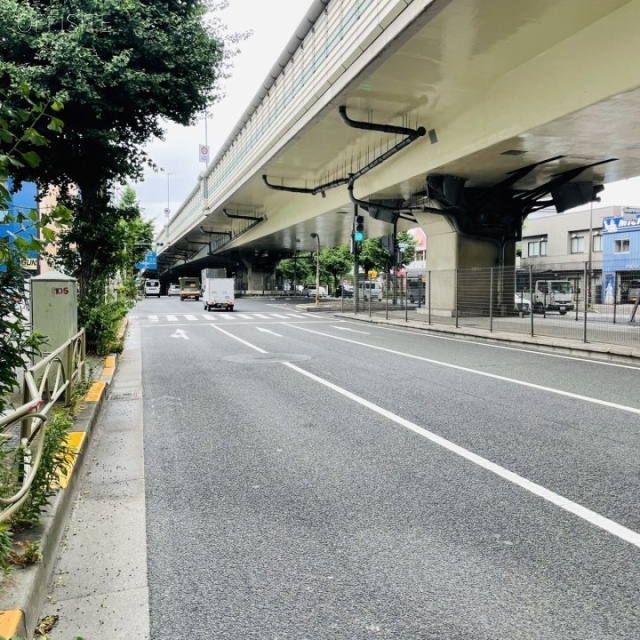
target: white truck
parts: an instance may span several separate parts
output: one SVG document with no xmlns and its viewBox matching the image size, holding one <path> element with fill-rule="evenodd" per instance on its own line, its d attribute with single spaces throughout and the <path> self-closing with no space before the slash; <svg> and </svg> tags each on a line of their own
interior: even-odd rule
<svg viewBox="0 0 640 640">
<path fill-rule="evenodd" d="M 573 284 L 568 280 L 548 280 L 536 280 L 532 297 L 533 311 L 537 312 L 556 311 L 563 315 L 574 309 L 574 293 Z"/>
<path fill-rule="evenodd" d="M 207 312 L 213 309 L 223 309 L 227 311 L 234 311 L 235 282 L 235 278 L 217 277 L 211 277 L 211 272 L 221 272 L 217 269 L 203 269 L 201 278 L 202 286 L 202 295 L 204 303 L 204 308 Z"/>
</svg>

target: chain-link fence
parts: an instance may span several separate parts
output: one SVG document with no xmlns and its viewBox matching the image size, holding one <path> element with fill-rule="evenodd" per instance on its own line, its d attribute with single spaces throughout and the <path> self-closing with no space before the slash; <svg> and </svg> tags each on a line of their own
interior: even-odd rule
<svg viewBox="0 0 640 640">
<path fill-rule="evenodd" d="M 359 283 L 355 306 L 357 313 L 382 314 L 389 318 L 419 320 L 432 324 L 479 328 L 494 332 L 505 332 L 640 347 L 640 312 L 636 313 L 640 296 L 640 271 L 616 270 L 616 264 L 607 264 L 603 271 L 592 272 L 587 262 L 546 265 L 542 268 L 502 268 L 429 271 L 420 277 L 408 278 L 389 274 L 374 281 L 364 280 Z"/>
</svg>

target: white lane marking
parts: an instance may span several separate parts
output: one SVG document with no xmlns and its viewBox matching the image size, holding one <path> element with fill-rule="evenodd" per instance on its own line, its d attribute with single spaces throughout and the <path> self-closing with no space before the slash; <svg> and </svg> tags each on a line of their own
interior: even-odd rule
<svg viewBox="0 0 640 640">
<path fill-rule="evenodd" d="M 214 315 L 208 314 L 201 314 L 201 317 L 208 321 L 215 321 L 216 319 Z"/>
<path fill-rule="evenodd" d="M 363 334 L 366 335 L 372 335 L 368 332 L 366 332 L 353 329 L 345 327 L 335 326 L 331 327 L 339 330 L 346 331 Z"/>
<path fill-rule="evenodd" d="M 378 325 L 375 325 L 376 328 L 387 331 L 405 333 L 414 336 L 459 342 L 462 342 L 488 348 L 500 349 L 536 355 L 551 358 L 556 358 L 583 362 L 595 365 L 599 365 L 633 370 L 638 371 L 640 367 L 626 364 L 590 359 L 585 357 L 571 356 L 518 347 L 507 346 L 448 336 L 437 335 L 425 332 L 419 329 L 410 330 Z M 353 322 L 345 318 L 344 322 Z M 353 324 L 362 324 L 359 322 Z"/>
<path fill-rule="evenodd" d="M 176 322 L 178 321 L 178 317 L 174 315 L 168 315 L 167 318 L 167 320 L 172 322 Z"/>
<path fill-rule="evenodd" d="M 190 321 L 197 321 L 198 319 L 196 316 L 187 314 L 186 316 L 185 314 L 185 318 Z"/>
<path fill-rule="evenodd" d="M 467 460 L 504 479 L 607 532 L 635 546 L 640 548 L 640 534 L 595 512 L 482 457 L 395 414 L 349 391 L 311 373 L 291 363 L 283 363 L 284 365 L 367 408 Z M 209 325 L 216 330 L 263 354 L 268 352 L 214 325 Z"/>
<path fill-rule="evenodd" d="M 188 340 L 189 338 L 185 331 L 181 329 L 177 329 L 174 334 L 173 334 L 169 337 Z"/>
<path fill-rule="evenodd" d="M 365 343 L 354 340 L 320 332 L 287 323 L 282 323 L 287 326 L 310 333 L 388 353 L 421 361 L 444 367 L 521 386 L 599 405 L 635 414 L 640 416 L 640 408 L 632 407 L 595 398 L 540 385 L 487 372 L 469 368 L 412 354 Z"/>
<path fill-rule="evenodd" d="M 221 312 L 221 317 L 220 315 L 221 320 L 223 318 L 226 320 L 231 321 L 236 320 L 236 317 L 231 313 L 233 312 Z"/>
<path fill-rule="evenodd" d="M 294 318 L 299 319 L 302 317 L 302 313 L 287 313 L 286 316 Z"/>
<path fill-rule="evenodd" d="M 272 317 L 286 319 L 288 316 L 276 313 L 271 314 Z"/>
<path fill-rule="evenodd" d="M 640 534 L 552 491 L 525 478 L 413 423 L 377 405 L 303 369 L 291 363 L 283 362 L 284 365 L 325 386 L 434 443 L 537 496 L 635 546 L 640 548 Z"/>
<path fill-rule="evenodd" d="M 209 325 L 214 329 L 221 333 L 222 333 L 253 349 L 263 354 L 267 354 L 268 352 L 232 334 L 216 325 Z"/>
<path fill-rule="evenodd" d="M 278 334 L 273 331 L 259 327 L 257 327 L 258 330 L 262 332 L 265 332 L 278 337 L 282 337 L 282 335 L 280 334 Z"/>
<path fill-rule="evenodd" d="M 264 319 L 270 319 L 270 316 L 264 314 L 256 313 L 254 315 L 259 318 Z"/>
<path fill-rule="evenodd" d="M 149 318 L 152 322 L 158 322 L 159 320 L 158 316 L 156 315 L 150 315 Z"/>
<path fill-rule="evenodd" d="M 249 320 L 252 320 L 253 318 L 252 316 L 245 314 L 238 314 L 237 313 L 238 317 Z"/>
</svg>

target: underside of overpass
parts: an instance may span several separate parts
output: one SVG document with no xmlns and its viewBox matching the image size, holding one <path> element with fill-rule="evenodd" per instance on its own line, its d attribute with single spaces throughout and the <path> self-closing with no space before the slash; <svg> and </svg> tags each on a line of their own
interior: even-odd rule
<svg viewBox="0 0 640 640">
<path fill-rule="evenodd" d="M 640 0 L 537 0 L 533 2 L 506 0 L 378 0 L 375 25 L 359 30 L 331 76 L 329 66 L 314 69 L 323 82 L 277 122 L 279 136 L 257 152 L 250 165 L 221 196 L 205 198 L 201 210 L 186 221 L 186 203 L 166 228 L 159 257 L 159 273 L 169 275 L 221 265 L 231 272 L 271 273 L 281 258 L 314 251 L 317 233 L 323 247 L 349 243 L 355 206 L 365 215 L 368 238 L 420 225 L 427 234 L 429 269 L 510 264 L 527 214 L 552 205 L 560 212 L 596 199 L 602 184 L 640 175 L 640 70 L 635 63 L 640 57 L 636 26 L 640 21 Z M 260 115 L 266 100 L 286 96 L 294 71 L 308 59 L 309 40 L 336 11 L 337 1 L 317 0 L 235 131 L 207 171 L 209 175 L 218 170 L 215 163 L 238 144 L 234 137 Z M 345 0 L 341 4 L 345 17 L 350 6 L 376 5 L 374 1 Z"/>
</svg>

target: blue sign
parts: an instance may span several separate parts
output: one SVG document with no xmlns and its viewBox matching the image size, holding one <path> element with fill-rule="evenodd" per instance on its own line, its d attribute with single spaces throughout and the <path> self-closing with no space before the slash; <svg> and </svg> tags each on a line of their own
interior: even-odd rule
<svg viewBox="0 0 640 640">
<path fill-rule="evenodd" d="M 604 233 L 613 233 L 635 227 L 640 227 L 640 213 L 635 214 L 627 213 L 626 215 L 614 217 L 607 217 L 602 220 Z"/>
<path fill-rule="evenodd" d="M 157 269 L 157 253 L 153 251 L 149 251 L 145 256 L 144 260 L 140 262 L 136 263 L 135 267 L 139 270 L 153 270 Z"/>
</svg>

